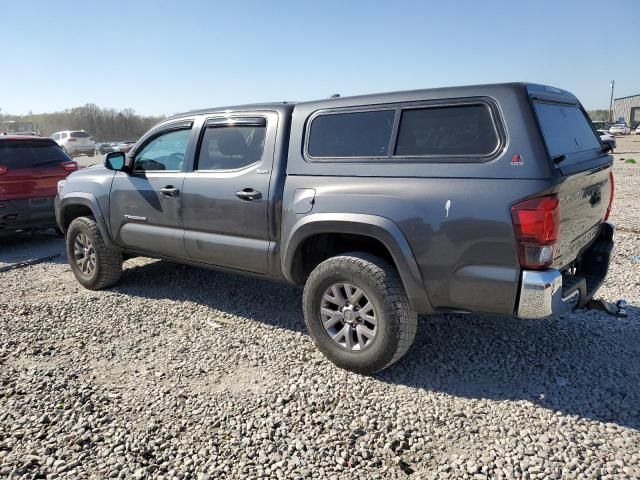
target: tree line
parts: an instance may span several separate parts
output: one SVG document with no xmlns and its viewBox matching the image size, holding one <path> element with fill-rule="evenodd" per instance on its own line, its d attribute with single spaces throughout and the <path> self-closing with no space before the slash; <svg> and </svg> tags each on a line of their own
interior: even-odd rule
<svg viewBox="0 0 640 480">
<path fill-rule="evenodd" d="M 141 116 L 131 109 L 118 110 L 110 108 L 101 108 L 94 104 L 86 104 L 86 105 L 54 113 L 30 114 L 21 116 L 6 114 L 0 114 L 0 121 L 12 120 L 33 122 L 35 128 L 44 136 L 48 136 L 55 132 L 65 130 L 84 130 L 93 136 L 97 142 L 136 140 L 152 126 L 165 118 L 164 116 Z"/>
<path fill-rule="evenodd" d="M 587 112 L 589 116 L 592 121 L 605 121 L 609 120 L 609 110 L 607 109 L 599 109 L 597 110 L 590 110 Z"/>
<path fill-rule="evenodd" d="M 93 136 L 97 142 L 136 140 L 152 126 L 165 118 L 164 116 L 141 116 L 131 109 L 118 110 L 111 108 L 101 108 L 94 104 L 86 104 L 86 105 L 59 112 L 38 114 L 30 114 L 20 116 L 0 113 L 0 121 L 4 122 L 8 120 L 29 121 L 33 122 L 36 129 L 44 136 L 48 136 L 55 132 L 63 130 L 84 130 Z M 604 121 L 608 120 L 609 111 L 604 109 L 587 111 L 592 121 Z"/>
</svg>

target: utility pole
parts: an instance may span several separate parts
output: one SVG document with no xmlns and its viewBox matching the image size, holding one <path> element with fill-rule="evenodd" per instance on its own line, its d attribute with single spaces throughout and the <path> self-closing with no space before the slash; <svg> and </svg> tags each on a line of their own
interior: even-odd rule
<svg viewBox="0 0 640 480">
<path fill-rule="evenodd" d="M 612 121 L 612 117 L 613 99 L 615 82 L 613 79 L 610 84 L 611 92 L 610 100 L 609 115 L 609 120 L 610 122 Z"/>
</svg>

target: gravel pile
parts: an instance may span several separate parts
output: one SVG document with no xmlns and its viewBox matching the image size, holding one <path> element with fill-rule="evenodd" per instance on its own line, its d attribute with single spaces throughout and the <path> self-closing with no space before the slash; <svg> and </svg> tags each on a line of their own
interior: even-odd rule
<svg viewBox="0 0 640 480">
<path fill-rule="evenodd" d="M 614 155 L 615 163 L 614 173 L 615 177 L 615 202 L 612 219 L 620 230 L 631 231 L 640 236 L 640 136 L 633 135 L 625 137 L 618 137 L 617 141 L 618 147 Z M 630 160 L 637 163 L 625 163 Z"/>
<path fill-rule="evenodd" d="M 594 311 L 541 322 L 478 316 L 442 315 L 422 319 L 415 343 L 407 356 L 394 367 L 374 377 L 359 376 L 335 368 L 318 353 L 303 329 L 299 290 L 287 286 L 144 259 L 130 260 L 120 285 L 107 291 L 91 292 L 80 288 L 62 257 L 46 263 L 0 273 L 0 478 L 168 478 L 189 479 L 249 478 L 640 478 L 640 264 L 632 258 L 640 254 L 639 234 L 619 232 L 616 256 L 602 295 L 610 301 L 625 296 L 632 304 L 629 318 L 621 321 Z M 617 167 L 618 201 L 614 219 L 630 228 L 639 221 L 637 210 L 619 208 L 638 199 L 640 166 Z"/>
</svg>

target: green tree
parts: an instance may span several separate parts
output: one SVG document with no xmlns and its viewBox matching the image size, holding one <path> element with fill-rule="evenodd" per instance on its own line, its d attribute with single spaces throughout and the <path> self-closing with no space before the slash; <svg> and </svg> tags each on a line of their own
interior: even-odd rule
<svg viewBox="0 0 640 480">
<path fill-rule="evenodd" d="M 605 109 L 598 109 L 596 110 L 590 110 L 587 112 L 589 116 L 592 121 L 607 121 L 609 118 L 609 111 Z"/>
</svg>

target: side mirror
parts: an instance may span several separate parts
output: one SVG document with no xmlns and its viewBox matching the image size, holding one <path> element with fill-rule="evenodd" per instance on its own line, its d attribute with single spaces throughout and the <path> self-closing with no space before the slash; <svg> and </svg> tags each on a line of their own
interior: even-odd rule
<svg viewBox="0 0 640 480">
<path fill-rule="evenodd" d="M 125 152 L 111 152 L 106 155 L 104 166 L 108 169 L 116 171 L 122 171 L 125 166 Z"/>
</svg>

